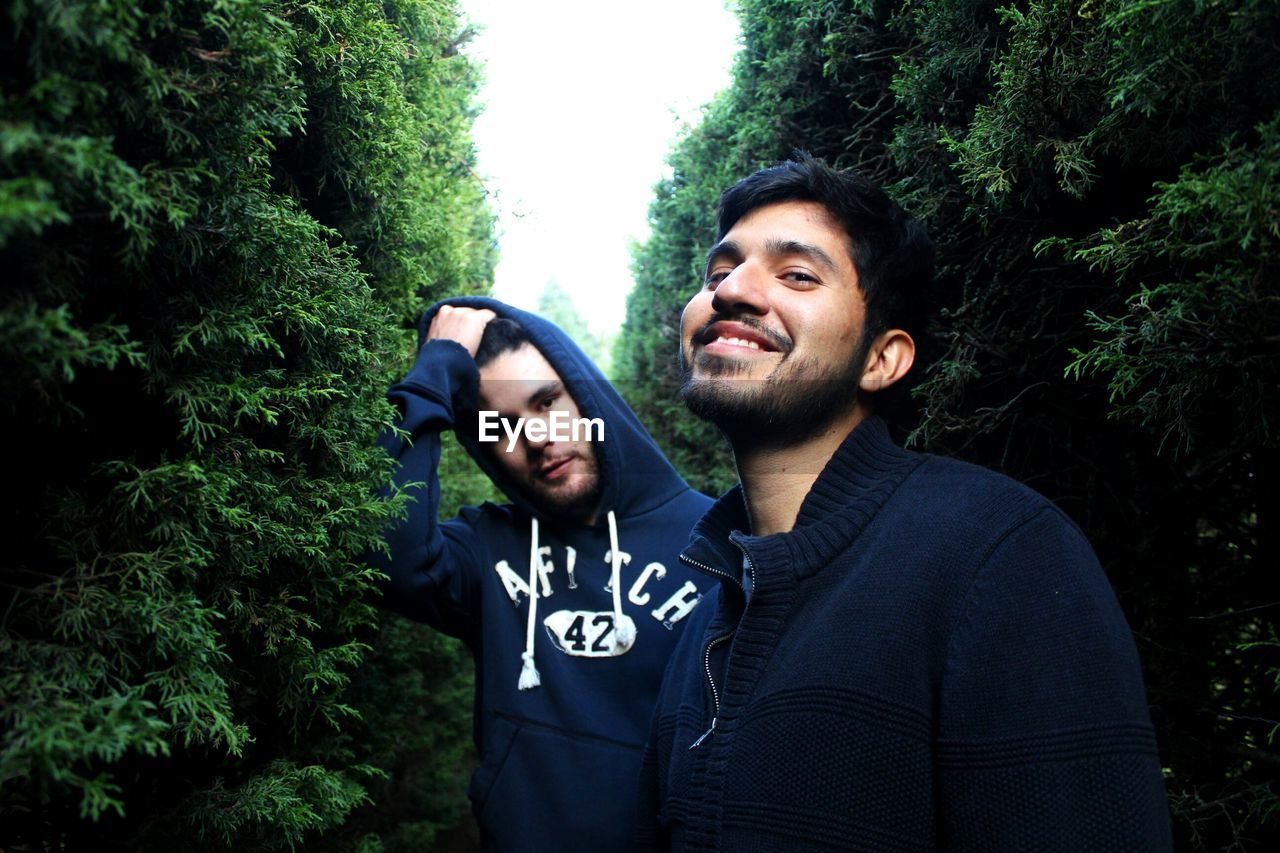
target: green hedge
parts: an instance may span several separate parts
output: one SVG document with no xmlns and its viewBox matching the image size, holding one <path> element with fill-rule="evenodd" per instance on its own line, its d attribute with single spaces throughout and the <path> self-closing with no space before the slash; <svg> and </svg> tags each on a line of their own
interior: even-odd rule
<svg viewBox="0 0 1280 853">
<path fill-rule="evenodd" d="M 465 37 L 452 2 L 94 2 L 10 3 L 0 23 L 5 71 L 0 116 L 0 243 L 6 282 L 0 294 L 3 425 L 9 448 L 0 631 L 0 849 L 260 849 L 415 845 L 460 812 L 456 783 L 395 764 L 396 736 L 446 772 L 464 760 L 466 673 L 455 647 L 424 648 L 408 625 L 379 622 L 372 592 L 376 577 L 358 560 L 398 505 L 371 497 L 389 468 L 371 440 L 391 416 L 382 392 L 413 352 L 412 319 L 436 296 L 487 289 L 493 263 L 491 224 L 468 141 L 476 73 L 457 52 Z M 426 722 L 383 700 L 390 679 L 406 672 L 401 702 L 440 707 Z"/>
</svg>

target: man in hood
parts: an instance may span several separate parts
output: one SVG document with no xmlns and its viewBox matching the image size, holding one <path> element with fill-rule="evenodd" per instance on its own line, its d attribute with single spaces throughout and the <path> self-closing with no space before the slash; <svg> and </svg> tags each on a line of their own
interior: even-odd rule
<svg viewBox="0 0 1280 853">
<path fill-rule="evenodd" d="M 420 351 L 411 372 L 388 392 L 401 414 L 400 433 L 384 435 L 383 444 L 400 461 L 396 484 L 414 483 L 408 518 L 387 531 L 388 553 L 370 561 L 388 574 L 387 604 L 466 642 L 476 662 L 475 739 L 482 760 L 468 788 L 486 849 L 532 851 L 631 849 L 635 826 L 635 786 L 648 725 L 664 667 L 685 622 L 709 584 L 675 560 L 690 528 L 711 502 L 682 481 L 618 393 L 574 343 L 552 323 L 488 298 L 461 298 L 434 306 L 422 319 Z M 454 520 L 438 521 L 440 486 L 437 474 L 443 432 L 452 431 L 511 502 L 464 508 Z"/>
<path fill-rule="evenodd" d="M 996 473 L 951 460 L 905 451 L 891 442 L 873 402 L 911 370 L 932 272 L 932 246 L 921 225 L 867 180 L 804 157 L 753 174 L 724 193 L 703 286 L 685 308 L 680 331 L 685 401 L 695 413 L 715 423 L 731 443 L 740 480 L 699 522 L 681 559 L 716 583 L 691 619 L 664 684 L 644 765 L 640 822 L 645 844 L 676 850 L 1164 850 L 1171 844 L 1161 771 L 1133 639 L 1101 569 L 1079 528 L 1044 497 Z"/>
</svg>

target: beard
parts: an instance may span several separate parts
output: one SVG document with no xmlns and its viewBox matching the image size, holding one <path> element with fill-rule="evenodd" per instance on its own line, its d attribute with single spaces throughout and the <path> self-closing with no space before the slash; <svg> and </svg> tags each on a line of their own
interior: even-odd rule
<svg viewBox="0 0 1280 853">
<path fill-rule="evenodd" d="M 746 448 L 777 448 L 795 445 L 826 430 L 855 406 L 859 399 L 859 383 L 872 339 L 864 333 L 855 344 L 851 359 L 834 365 L 820 361 L 817 357 L 796 357 L 790 346 L 782 350 L 782 359 L 765 379 L 748 379 L 739 375 L 748 369 L 746 363 L 699 354 L 694 360 L 705 376 L 695 379 L 691 363 L 682 346 L 678 357 L 681 379 L 680 397 L 694 415 L 717 426 L 737 451 Z"/>
<path fill-rule="evenodd" d="M 603 486 L 599 472 L 599 464 L 595 446 L 592 445 L 588 454 L 582 457 L 587 462 L 585 474 L 578 478 L 578 482 L 554 485 L 547 485 L 535 480 L 512 481 L 513 488 L 517 491 L 541 514 L 549 518 L 562 518 L 577 522 L 585 521 L 597 509 L 601 499 Z"/>
</svg>

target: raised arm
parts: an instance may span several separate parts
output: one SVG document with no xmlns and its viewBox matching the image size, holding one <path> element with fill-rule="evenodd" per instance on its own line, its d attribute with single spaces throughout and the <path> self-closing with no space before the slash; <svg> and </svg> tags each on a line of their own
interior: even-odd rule
<svg viewBox="0 0 1280 853">
<path fill-rule="evenodd" d="M 493 311 L 442 306 L 432 321 L 426 339 L 408 376 L 391 387 L 387 395 L 400 411 L 399 432 L 389 430 L 378 441 L 399 463 L 393 482 L 398 487 L 406 486 L 411 499 L 406 519 L 389 527 L 385 536 L 390 552 L 370 555 L 369 562 L 389 575 L 385 600 L 389 607 L 453 635 L 466 638 L 475 630 L 476 580 L 483 568 L 479 563 L 475 530 L 464 520 L 438 521 L 441 492 L 438 474 L 442 434 L 454 428 L 456 411 L 463 406 L 474 408 L 479 378 L 474 356 L 486 324 L 494 317 Z"/>
</svg>

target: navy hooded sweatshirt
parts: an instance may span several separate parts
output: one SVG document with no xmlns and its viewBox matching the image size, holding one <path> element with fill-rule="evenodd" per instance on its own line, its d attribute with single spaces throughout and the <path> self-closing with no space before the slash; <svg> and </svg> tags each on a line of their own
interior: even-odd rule
<svg viewBox="0 0 1280 853">
<path fill-rule="evenodd" d="M 604 420 L 603 440 L 596 442 L 603 498 L 593 526 L 540 515 L 493 464 L 490 448 L 482 448 L 463 430 L 456 434 L 478 464 L 511 499 L 510 504 L 464 508 L 455 520 L 437 521 L 441 487 L 437 476 L 442 434 L 476 417 L 479 373 L 473 357 L 457 342 L 437 339 L 424 344 L 410 373 L 388 391 L 406 435 L 387 434 L 382 443 L 401 463 L 395 478 L 413 497 L 407 520 L 388 530 L 389 557 L 377 554 L 369 561 L 389 575 L 386 604 L 466 642 L 476 662 L 475 739 L 482 759 L 468 789 L 487 850 L 629 850 L 635 830 L 635 792 L 642 753 L 663 670 L 687 618 L 711 583 L 676 560 L 692 526 L 712 502 L 683 482 L 615 389 L 565 333 L 548 321 L 488 298 L 450 299 L 447 304 L 488 309 L 519 323 L 562 379 L 584 417 Z M 420 342 L 424 339 L 438 304 L 421 319 Z"/>
</svg>

